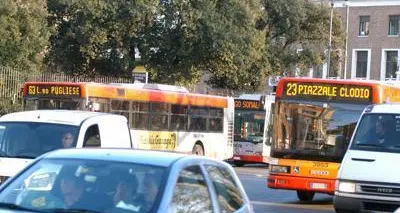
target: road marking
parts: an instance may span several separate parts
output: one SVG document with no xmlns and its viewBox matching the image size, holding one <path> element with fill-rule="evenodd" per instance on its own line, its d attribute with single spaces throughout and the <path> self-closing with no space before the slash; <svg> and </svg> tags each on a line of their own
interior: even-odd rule
<svg viewBox="0 0 400 213">
<path fill-rule="evenodd" d="M 255 205 L 269 206 L 284 207 L 289 208 L 304 209 L 308 209 L 319 210 L 328 211 L 332 212 L 333 210 L 332 206 L 320 206 L 316 204 L 315 205 L 303 204 L 291 204 L 279 203 L 269 202 L 255 201 L 251 201 L 252 204 Z"/>
</svg>

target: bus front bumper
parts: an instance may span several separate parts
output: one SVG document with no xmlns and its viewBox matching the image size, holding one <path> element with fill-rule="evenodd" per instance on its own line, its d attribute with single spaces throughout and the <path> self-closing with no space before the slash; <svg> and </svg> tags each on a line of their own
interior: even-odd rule
<svg viewBox="0 0 400 213">
<path fill-rule="evenodd" d="M 304 191 L 310 191 L 329 194 L 333 196 L 335 189 L 335 179 L 322 179 L 318 178 L 300 177 L 284 175 L 269 174 L 267 184 L 268 188 L 279 189 L 295 190 Z"/>
<path fill-rule="evenodd" d="M 248 162 L 257 163 L 268 163 L 268 157 L 265 157 L 257 155 L 239 155 L 235 154 L 233 157 L 233 160 L 238 161 Z"/>
</svg>

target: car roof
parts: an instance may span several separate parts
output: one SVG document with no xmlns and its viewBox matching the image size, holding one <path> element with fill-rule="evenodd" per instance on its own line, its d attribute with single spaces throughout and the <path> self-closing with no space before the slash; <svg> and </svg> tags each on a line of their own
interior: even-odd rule
<svg viewBox="0 0 400 213">
<path fill-rule="evenodd" d="M 85 120 L 92 117 L 103 115 L 110 115 L 106 113 L 96 112 L 83 111 L 67 110 L 34 110 L 32 111 L 24 111 L 11 113 L 4 115 L 0 118 L 0 122 L 38 122 L 49 123 L 66 124 L 78 126 Z"/>
<path fill-rule="evenodd" d="M 384 104 L 378 104 L 371 106 L 370 106 L 369 110 L 367 107 L 366 109 L 368 113 L 389 113 L 400 114 L 400 104 L 394 103 L 388 103 Z"/>
<path fill-rule="evenodd" d="M 175 161 L 185 158 L 197 158 L 193 155 L 188 155 L 181 153 L 165 151 L 143 150 L 134 149 L 112 148 L 74 148 L 72 149 L 61 149 L 51 152 L 47 153 L 43 158 L 50 159 L 62 158 L 65 159 L 73 159 L 96 160 L 105 160 L 125 162 L 143 164 L 158 166 L 168 167 Z"/>
</svg>

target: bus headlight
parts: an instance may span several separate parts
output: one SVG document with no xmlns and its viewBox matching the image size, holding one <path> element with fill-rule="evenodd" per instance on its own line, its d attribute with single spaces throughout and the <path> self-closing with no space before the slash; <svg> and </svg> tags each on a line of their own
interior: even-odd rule
<svg viewBox="0 0 400 213">
<path fill-rule="evenodd" d="M 356 184 L 351 182 L 346 182 L 338 181 L 337 186 L 337 190 L 340 192 L 355 193 L 356 189 Z"/>
<path fill-rule="evenodd" d="M 290 168 L 291 167 L 287 166 L 271 165 L 270 170 L 270 172 L 277 173 L 290 173 Z"/>
</svg>

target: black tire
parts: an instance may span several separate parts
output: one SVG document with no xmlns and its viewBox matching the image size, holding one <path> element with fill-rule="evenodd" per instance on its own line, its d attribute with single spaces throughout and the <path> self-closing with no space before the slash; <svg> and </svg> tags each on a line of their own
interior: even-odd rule
<svg viewBox="0 0 400 213">
<path fill-rule="evenodd" d="M 236 161 L 236 159 L 233 163 L 234 165 L 238 167 L 242 167 L 245 163 L 242 161 Z"/>
<path fill-rule="evenodd" d="M 312 201 L 315 194 L 314 192 L 306 191 L 302 191 L 298 190 L 297 192 L 297 196 L 300 201 L 305 202 L 310 202 Z"/>
<path fill-rule="evenodd" d="M 204 156 L 204 150 L 203 146 L 199 144 L 195 144 L 192 150 L 192 154 L 197 155 Z"/>
</svg>

